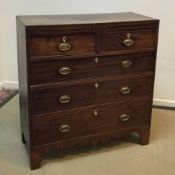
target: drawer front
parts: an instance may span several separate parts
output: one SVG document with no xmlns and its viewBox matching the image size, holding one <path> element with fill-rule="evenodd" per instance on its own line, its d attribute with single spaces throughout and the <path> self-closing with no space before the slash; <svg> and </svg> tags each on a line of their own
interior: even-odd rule
<svg viewBox="0 0 175 175">
<path fill-rule="evenodd" d="M 33 143 L 34 145 L 43 144 L 70 139 L 96 134 L 113 130 L 130 128 L 131 127 L 135 127 L 139 125 L 146 125 L 150 123 L 151 107 L 151 99 L 146 100 L 142 99 L 142 101 L 134 101 L 131 103 L 125 102 L 99 106 L 94 107 L 84 108 L 61 112 L 55 114 L 51 114 L 40 117 L 32 117 L 32 127 Z"/>
<path fill-rule="evenodd" d="M 145 71 L 153 71 L 154 69 L 155 61 L 154 54 L 152 53 L 144 53 L 140 54 L 132 54 L 128 55 L 110 56 L 103 57 L 83 58 L 72 59 L 55 61 L 44 62 L 46 61 L 40 62 L 32 62 L 30 63 L 29 74 L 29 82 L 31 85 L 44 83 L 55 82 L 80 79 L 88 78 L 92 78 L 111 75 L 117 75 L 131 73 L 142 73 Z"/>
<path fill-rule="evenodd" d="M 32 104 L 32 113 L 35 115 L 45 113 L 53 112 L 70 109 L 75 108 L 95 105 L 109 103 L 117 101 L 130 100 L 137 98 L 148 97 L 152 97 L 153 81 L 153 76 L 142 77 L 136 76 L 132 76 L 128 77 L 122 77 L 120 78 L 112 77 L 104 79 L 93 79 L 86 81 L 81 81 L 76 83 L 74 82 L 66 83 L 65 85 L 61 84 L 58 86 L 53 88 L 37 89 L 33 89 L 31 93 L 32 99 L 31 106 Z"/>
<path fill-rule="evenodd" d="M 29 51 L 30 58 L 31 57 L 44 56 L 63 55 L 72 55 L 79 54 L 94 53 L 95 51 L 95 35 L 87 34 L 83 34 L 85 35 L 77 35 L 61 36 L 57 36 L 51 37 L 53 36 L 37 37 L 32 37 L 28 39 Z"/>
<path fill-rule="evenodd" d="M 147 49 L 156 49 L 157 41 L 157 32 L 155 31 L 130 31 L 126 32 L 106 33 L 99 34 L 98 38 L 97 47 L 97 52 L 115 51 L 130 50 L 137 50 L 142 49 L 140 50 Z"/>
</svg>

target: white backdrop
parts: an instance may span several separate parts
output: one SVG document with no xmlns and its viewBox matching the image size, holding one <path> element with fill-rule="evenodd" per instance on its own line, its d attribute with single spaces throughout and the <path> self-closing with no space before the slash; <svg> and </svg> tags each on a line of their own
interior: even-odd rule
<svg viewBox="0 0 175 175">
<path fill-rule="evenodd" d="M 154 0 L 155 1 L 149 0 L 98 0 L 66 0 L 48 0 L 50 1 L 42 0 L 0 0 L 0 83 L 4 83 L 6 86 L 17 86 L 18 79 L 17 70 L 16 31 L 16 24 L 15 17 L 16 15 L 39 14 L 63 14 L 86 13 L 121 12 L 126 11 L 131 11 L 161 19 L 160 28 L 160 34 L 158 52 L 158 56 L 156 76 L 155 91 L 154 96 L 156 104 L 160 104 L 166 105 L 175 106 L 175 62 L 174 50 L 175 44 L 175 11 L 174 9 L 175 5 L 175 1 L 171 0 L 162 1 Z"/>
</svg>

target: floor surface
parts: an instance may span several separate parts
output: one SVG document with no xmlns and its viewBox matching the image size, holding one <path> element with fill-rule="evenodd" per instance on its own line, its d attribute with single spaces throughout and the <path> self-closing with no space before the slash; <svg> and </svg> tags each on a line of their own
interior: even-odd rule
<svg viewBox="0 0 175 175">
<path fill-rule="evenodd" d="M 1 90 L 0 88 L 0 107 L 1 107 L 6 103 L 18 93 L 18 91 L 14 89 L 15 90 L 7 89 L 2 88 Z"/>
<path fill-rule="evenodd" d="M 85 148 L 80 150 L 73 150 L 66 153 L 57 153 L 48 155 L 47 160 L 43 161 L 41 168 L 37 170 L 31 171 L 29 167 L 28 156 L 25 147 L 21 142 L 20 133 L 20 128 L 18 99 L 18 95 L 0 109 L 0 175 L 72 175 L 175 175 L 175 111 L 155 109 L 153 109 L 152 125 L 150 143 L 149 145 L 144 146 L 134 143 L 138 141 L 136 137 L 126 137 L 118 142 L 103 145 L 102 147 Z"/>
</svg>

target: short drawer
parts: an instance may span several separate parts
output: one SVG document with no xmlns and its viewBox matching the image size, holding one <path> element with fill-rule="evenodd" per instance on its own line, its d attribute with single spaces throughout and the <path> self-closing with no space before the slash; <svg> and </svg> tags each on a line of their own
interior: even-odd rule
<svg viewBox="0 0 175 175">
<path fill-rule="evenodd" d="M 143 99 L 140 101 L 134 101 L 130 103 L 126 102 L 97 106 L 91 107 L 72 110 L 61 112 L 54 114 L 50 114 L 38 117 L 32 117 L 32 133 L 33 137 L 32 137 L 34 145 L 44 144 L 53 142 L 57 142 L 69 139 L 73 139 L 79 137 L 83 137 L 103 132 L 107 132 L 113 130 L 124 129 L 138 126 L 143 125 L 147 125 L 150 123 L 151 111 L 151 99 Z"/>
<path fill-rule="evenodd" d="M 97 52 L 115 51 L 136 50 L 152 49 L 156 49 L 157 37 L 157 32 L 155 31 L 128 31 L 126 32 L 122 32 L 102 33 L 98 35 L 97 46 Z"/>
<path fill-rule="evenodd" d="M 153 83 L 153 75 L 141 77 L 139 76 L 117 77 L 111 77 L 100 79 L 94 79 L 83 81 L 72 82 L 64 84 L 60 83 L 61 84 L 54 86 L 56 87 L 40 88 L 38 89 L 32 88 L 31 95 L 32 114 L 36 115 L 38 114 L 47 113 L 82 107 L 95 105 L 121 101 L 128 100 L 132 100 L 136 98 L 148 97 L 152 97 Z"/>
<path fill-rule="evenodd" d="M 57 35 L 59 36 L 32 37 L 28 39 L 29 50 L 28 48 L 28 50 L 30 57 L 44 56 L 63 55 L 72 55 L 79 54 L 94 53 L 95 51 L 95 47 L 96 43 L 95 39 L 95 35 L 91 34 L 82 34 L 78 35 L 75 35 L 63 36 Z"/>
<path fill-rule="evenodd" d="M 154 53 L 141 53 L 139 54 L 122 55 L 114 56 L 97 57 L 83 58 L 69 59 L 54 61 L 31 62 L 29 66 L 29 82 L 31 85 L 38 84 L 53 82 L 65 81 L 70 80 L 75 80 L 87 78 L 94 78 L 104 76 L 115 75 L 119 75 L 133 73 L 142 73 L 146 71 L 152 71 L 154 70 L 155 62 L 155 58 Z"/>
</svg>

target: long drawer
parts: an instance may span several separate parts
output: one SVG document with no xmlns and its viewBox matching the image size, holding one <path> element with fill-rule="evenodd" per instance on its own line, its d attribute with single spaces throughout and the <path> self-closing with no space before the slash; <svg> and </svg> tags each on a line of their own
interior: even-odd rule
<svg viewBox="0 0 175 175">
<path fill-rule="evenodd" d="M 141 76 L 137 75 L 133 76 L 112 77 L 93 79 L 83 81 L 71 82 L 64 83 L 66 84 L 61 83 L 47 87 L 40 88 L 34 87 L 31 88 L 31 100 L 32 114 L 36 115 L 44 113 L 48 113 L 81 107 L 89 106 L 108 103 L 114 102 L 118 102 L 120 101 L 137 99 L 145 97 L 152 97 L 153 81 L 153 76 L 151 72 L 150 74 Z"/>
<path fill-rule="evenodd" d="M 104 76 L 115 75 L 119 75 L 133 73 L 142 73 L 146 71 L 152 71 L 154 70 L 155 62 L 154 53 L 150 52 L 152 53 L 144 53 L 125 55 L 109 56 L 97 57 L 83 58 L 69 59 L 65 59 L 54 61 L 50 61 L 32 62 L 30 63 L 29 74 L 29 84 L 33 85 L 35 84 L 39 84 L 53 82 L 82 79 L 87 78 L 92 78 Z"/>
<path fill-rule="evenodd" d="M 32 117 L 32 134 L 33 144 L 36 145 L 53 142 L 81 137 L 84 137 L 90 135 L 97 134 L 101 132 L 105 132 L 113 130 L 131 128 L 129 127 L 134 127 L 142 125 L 147 125 L 150 123 L 151 103 L 151 99 L 142 99 L 141 101 L 125 102 L 91 107 L 72 110 L 51 114 L 46 115 L 38 117 Z"/>
</svg>

